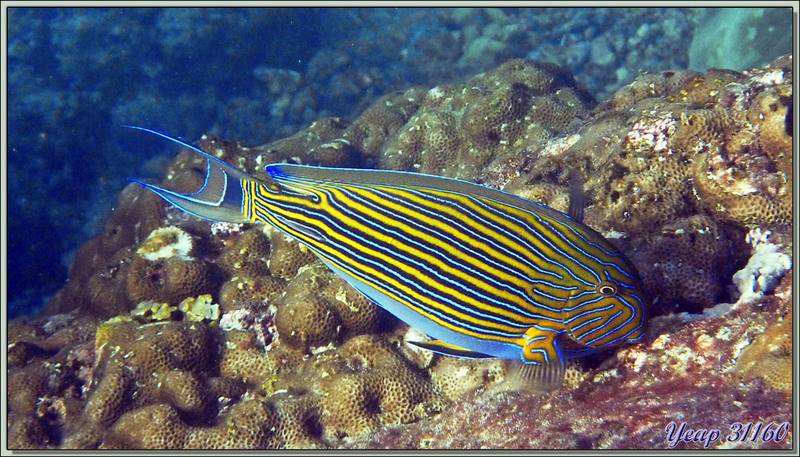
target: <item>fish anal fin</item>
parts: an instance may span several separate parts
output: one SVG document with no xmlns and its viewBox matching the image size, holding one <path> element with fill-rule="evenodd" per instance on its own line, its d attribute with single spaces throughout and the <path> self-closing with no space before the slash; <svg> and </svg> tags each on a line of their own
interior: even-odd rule
<svg viewBox="0 0 800 457">
<path fill-rule="evenodd" d="M 408 341 L 408 343 L 423 349 L 440 354 L 454 357 L 475 359 L 488 358 L 492 358 L 493 356 L 488 355 L 460 347 L 438 340 L 435 340 L 427 342 L 422 342 Z"/>
</svg>

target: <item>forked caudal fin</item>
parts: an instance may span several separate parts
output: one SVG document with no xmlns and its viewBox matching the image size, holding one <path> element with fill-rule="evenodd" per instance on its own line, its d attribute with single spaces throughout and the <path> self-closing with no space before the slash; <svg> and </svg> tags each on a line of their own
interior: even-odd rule
<svg viewBox="0 0 800 457">
<path fill-rule="evenodd" d="M 202 218 L 217 221 L 236 223 L 250 222 L 244 218 L 242 209 L 243 185 L 245 181 L 252 179 L 249 175 L 231 166 L 215 157 L 188 143 L 159 131 L 133 126 L 123 126 L 125 127 L 144 131 L 160 136 L 188 148 L 205 156 L 207 161 L 207 172 L 203 186 L 199 191 L 191 194 L 182 194 L 136 180 L 131 180 L 151 190 L 168 202 L 193 215 Z"/>
</svg>

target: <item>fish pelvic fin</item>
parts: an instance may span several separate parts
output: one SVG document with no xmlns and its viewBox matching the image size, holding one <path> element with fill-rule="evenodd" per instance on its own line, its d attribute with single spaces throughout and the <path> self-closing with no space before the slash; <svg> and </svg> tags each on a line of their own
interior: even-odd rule
<svg viewBox="0 0 800 457">
<path fill-rule="evenodd" d="M 207 170 L 204 184 L 199 191 L 191 194 L 183 194 L 150 184 L 130 179 L 152 191 L 174 206 L 197 217 L 214 221 L 236 223 L 243 223 L 250 222 L 245 216 L 243 211 L 244 189 L 247 182 L 254 179 L 242 171 L 237 169 L 200 149 L 179 139 L 158 131 L 134 126 L 124 126 L 126 127 L 145 131 L 162 137 L 188 148 L 205 156 L 207 161 Z"/>
<path fill-rule="evenodd" d="M 531 328 L 526 334 L 522 342 L 524 345 L 521 357 L 523 363 L 535 365 L 543 365 L 562 362 L 564 358 L 560 350 L 558 342 L 559 333 L 548 331 L 540 331 L 535 328 Z"/>
</svg>

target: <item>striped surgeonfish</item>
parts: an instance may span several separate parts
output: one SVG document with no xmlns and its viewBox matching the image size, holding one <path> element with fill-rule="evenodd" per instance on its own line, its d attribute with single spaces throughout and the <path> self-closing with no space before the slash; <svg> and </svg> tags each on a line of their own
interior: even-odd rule
<svg viewBox="0 0 800 457">
<path fill-rule="evenodd" d="M 165 137 L 207 157 L 207 177 L 200 191 L 186 195 L 137 181 L 177 207 L 200 218 L 233 223 L 268 223 L 307 246 L 330 268 L 373 301 L 407 323 L 423 331 L 437 340 L 414 344 L 444 354 L 468 357 L 495 357 L 522 361 L 529 379 L 542 378 L 542 384 L 560 385 L 567 357 L 616 346 L 643 338 L 646 326 L 646 302 L 636 270 L 625 256 L 595 231 L 574 218 L 546 206 L 498 190 L 458 180 L 406 172 L 327 168 L 274 163 L 265 167 L 268 178 L 257 179 L 183 141 L 157 131 L 134 127 Z M 572 199 L 571 212 L 582 214 L 582 199 Z"/>
</svg>

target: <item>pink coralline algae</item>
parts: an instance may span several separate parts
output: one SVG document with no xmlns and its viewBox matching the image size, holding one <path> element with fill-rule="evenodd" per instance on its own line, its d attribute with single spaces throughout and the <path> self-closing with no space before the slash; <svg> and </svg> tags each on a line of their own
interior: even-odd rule
<svg viewBox="0 0 800 457">
<path fill-rule="evenodd" d="M 627 141 L 636 148 L 649 148 L 658 153 L 668 151 L 668 137 L 674 133 L 677 121 L 673 118 L 672 113 L 667 113 L 665 117 L 654 121 L 642 120 L 636 122 L 627 136 Z"/>
</svg>

